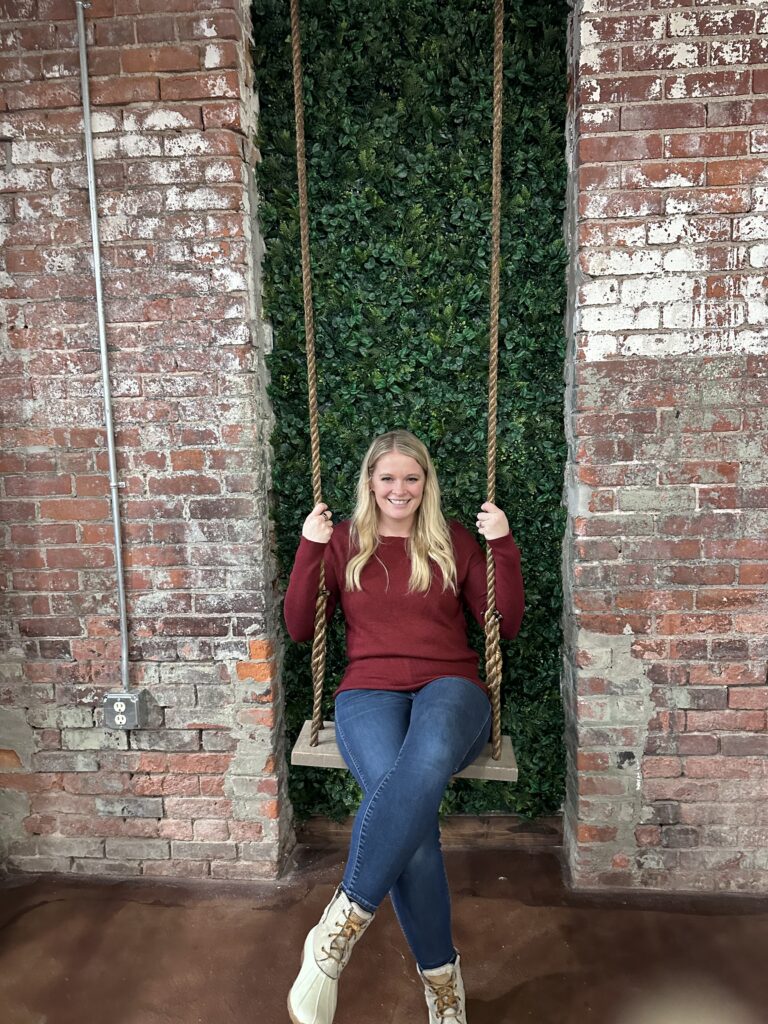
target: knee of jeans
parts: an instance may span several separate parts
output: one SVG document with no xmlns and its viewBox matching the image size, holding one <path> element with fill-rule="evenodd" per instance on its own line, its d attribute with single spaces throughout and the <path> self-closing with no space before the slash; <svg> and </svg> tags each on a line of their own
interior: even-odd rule
<svg viewBox="0 0 768 1024">
<path fill-rule="evenodd" d="M 415 774 L 420 784 L 427 786 L 431 783 L 444 785 L 453 773 L 455 767 L 454 762 L 455 754 L 448 748 L 443 746 L 431 744 L 417 751 L 411 760 L 410 768 Z"/>
<path fill-rule="evenodd" d="M 433 869 L 438 857 L 438 863 L 441 856 L 441 848 L 439 828 L 436 824 L 434 829 L 421 844 L 414 853 L 408 863 L 406 871 L 419 873 L 424 869 Z"/>
</svg>

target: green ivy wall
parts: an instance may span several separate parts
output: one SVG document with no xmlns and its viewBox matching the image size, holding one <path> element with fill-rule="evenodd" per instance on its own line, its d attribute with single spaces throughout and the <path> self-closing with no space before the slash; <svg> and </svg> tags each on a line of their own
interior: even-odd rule
<svg viewBox="0 0 768 1024">
<path fill-rule="evenodd" d="M 472 527 L 477 506 L 484 500 L 491 144 L 492 0 L 303 0 L 302 31 L 324 497 L 336 512 L 349 515 L 360 460 L 373 434 L 396 427 L 410 428 L 428 444 L 437 465 L 447 514 Z M 497 500 L 506 510 L 522 552 L 528 609 L 519 639 L 505 646 L 503 728 L 512 733 L 521 767 L 518 785 L 458 781 L 450 788 L 442 810 L 475 813 L 503 810 L 533 816 L 558 809 L 563 795 L 564 759 L 560 694 L 562 485 L 565 447 L 562 422 L 566 253 L 562 233 L 565 192 L 566 14 L 562 0 L 513 0 L 506 14 L 498 473 Z M 287 579 L 303 519 L 312 505 L 310 474 L 288 15 L 288 0 L 257 0 L 253 7 L 256 76 L 260 102 L 259 217 L 267 249 L 264 267 L 265 312 L 275 331 L 270 370 L 274 414 L 274 515 L 282 575 Z M 291 796 L 298 815 L 350 813 L 359 798 L 354 782 L 342 771 L 291 770 Z M 289 732 L 293 739 L 311 707 L 309 645 L 288 644 L 284 668 Z M 343 631 L 336 623 L 331 635 L 326 708 L 343 667 Z"/>
</svg>

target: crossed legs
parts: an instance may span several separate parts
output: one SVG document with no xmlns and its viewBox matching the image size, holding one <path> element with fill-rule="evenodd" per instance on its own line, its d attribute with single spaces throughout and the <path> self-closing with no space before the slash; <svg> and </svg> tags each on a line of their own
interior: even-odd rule
<svg viewBox="0 0 768 1024">
<path fill-rule="evenodd" d="M 340 751 L 365 794 L 356 816 L 342 888 L 349 898 L 368 911 L 375 911 L 388 893 L 414 957 L 423 971 L 451 963 L 457 956 L 452 942 L 450 898 L 440 842 L 438 811 L 446 787 L 452 775 L 473 761 L 487 741 L 490 728 L 490 703 L 481 688 L 461 677 L 442 677 L 414 693 L 367 690 L 343 691 L 336 700 L 336 733 Z"/>
</svg>

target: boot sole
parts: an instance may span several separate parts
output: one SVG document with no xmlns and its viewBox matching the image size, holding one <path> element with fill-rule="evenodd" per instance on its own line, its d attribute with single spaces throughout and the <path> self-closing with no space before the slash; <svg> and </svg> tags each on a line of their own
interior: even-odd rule
<svg viewBox="0 0 768 1024">
<path fill-rule="evenodd" d="M 292 1024 L 303 1024 L 295 1016 L 292 1010 L 290 998 L 290 991 L 287 1000 L 287 1006 L 288 1014 Z M 300 966 L 303 966 L 304 956 L 303 948 L 300 962 Z"/>
</svg>

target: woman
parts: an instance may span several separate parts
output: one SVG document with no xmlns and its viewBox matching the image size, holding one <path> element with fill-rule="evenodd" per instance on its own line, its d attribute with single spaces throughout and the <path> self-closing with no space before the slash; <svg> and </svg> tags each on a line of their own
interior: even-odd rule
<svg viewBox="0 0 768 1024">
<path fill-rule="evenodd" d="M 290 636 L 297 641 L 311 639 L 320 566 L 324 562 L 329 619 L 338 603 L 345 618 L 348 665 L 335 699 L 336 737 L 341 753 L 365 795 L 355 819 L 344 878 L 318 924 L 306 937 L 301 970 L 289 994 L 288 1009 L 293 1024 L 332 1024 L 339 976 L 382 900 L 389 894 L 424 983 L 430 1023 L 466 1024 L 460 960 L 452 942 L 450 900 L 440 844 L 438 810 L 450 777 L 473 761 L 488 741 L 492 714 L 486 688 L 479 679 L 477 654 L 467 644 L 464 605 L 482 623 L 486 600 L 486 557 L 468 530 L 443 518 L 436 472 L 426 447 L 410 433 L 398 429 L 374 439 L 362 463 L 353 518 L 334 528 L 327 505 L 318 503 L 306 519 L 285 599 L 284 614 Z M 497 577 L 497 602 L 503 637 L 516 636 L 523 614 L 523 589 L 519 554 L 503 511 L 488 501 L 477 514 L 477 528 L 492 548 Z"/>
</svg>

